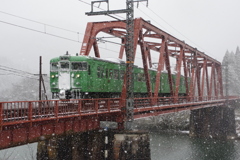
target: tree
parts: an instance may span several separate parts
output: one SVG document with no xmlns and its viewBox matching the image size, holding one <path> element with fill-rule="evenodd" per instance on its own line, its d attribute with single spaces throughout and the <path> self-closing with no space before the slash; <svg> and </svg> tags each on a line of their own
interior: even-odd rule
<svg viewBox="0 0 240 160">
<path fill-rule="evenodd" d="M 232 52 L 226 51 L 226 53 L 223 59 L 222 63 L 223 67 L 223 72 L 222 70 L 223 77 L 224 91 L 227 91 L 226 90 L 227 85 L 228 87 L 228 91 L 229 95 L 239 95 L 240 93 L 240 87 L 236 84 L 239 84 L 240 82 L 240 69 L 239 65 L 240 59 L 240 51 L 238 46 L 236 52 L 237 53 Z"/>
<path fill-rule="evenodd" d="M 34 100 L 38 100 L 39 88 L 39 84 L 37 79 L 22 78 L 19 83 L 14 83 L 11 88 L 6 89 L 3 91 L 1 92 L 3 93 L 1 97 L 0 96 L 0 101 L 25 101 Z M 47 83 L 45 83 L 49 81 L 44 80 L 46 88 L 47 95 L 48 94 L 50 94 L 49 84 Z M 49 95 L 48 96 L 49 98 Z"/>
</svg>

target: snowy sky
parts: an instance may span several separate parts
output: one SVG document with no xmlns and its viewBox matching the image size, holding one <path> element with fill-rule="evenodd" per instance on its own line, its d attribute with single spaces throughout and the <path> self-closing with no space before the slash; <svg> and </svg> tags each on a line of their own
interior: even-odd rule
<svg viewBox="0 0 240 160">
<path fill-rule="evenodd" d="M 1 0 L 0 5 L 0 41 L 1 45 L 0 60 L 0 64 L 16 68 L 21 67 L 33 73 L 38 73 L 38 66 L 39 56 L 43 56 L 43 64 L 44 72 L 48 73 L 49 61 L 52 58 L 64 54 L 68 50 L 70 54 L 74 54 L 80 51 L 81 44 L 75 41 L 82 41 L 87 22 L 113 20 L 115 20 L 107 16 L 88 16 L 84 14 L 92 9 L 88 3 L 92 2 L 89 0 Z M 221 62 L 226 50 L 235 51 L 237 46 L 240 45 L 240 21 L 239 23 L 240 15 L 239 9 L 240 5 L 240 0 L 149 0 L 148 8 L 145 5 L 146 3 L 139 4 L 139 8 L 135 8 L 135 17 L 142 17 L 146 20 L 150 20 L 152 24 L 160 28 L 191 45 L 195 47 Z M 124 9 L 126 6 L 125 0 L 118 1 L 109 0 L 110 9 Z M 72 41 L 47 35 L 52 34 L 74 40 Z M 21 28 L 20 26 L 39 31 L 37 32 Z M 108 44 L 101 44 L 101 47 L 109 48 Z M 71 32 L 55 28 L 58 27 L 73 31 Z M 106 10 L 106 5 L 103 4 L 99 7 Z M 119 14 L 121 19 L 125 18 L 125 14 Z M 38 32 L 45 32 L 48 34 L 43 34 Z M 108 50 L 104 52 L 112 52 Z M 36 21 L 41 23 L 33 22 Z"/>
</svg>

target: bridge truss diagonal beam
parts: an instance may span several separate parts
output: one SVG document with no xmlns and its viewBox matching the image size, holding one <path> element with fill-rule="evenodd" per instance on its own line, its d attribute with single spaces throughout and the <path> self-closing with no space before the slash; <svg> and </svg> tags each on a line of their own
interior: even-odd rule
<svg viewBox="0 0 240 160">
<path fill-rule="evenodd" d="M 160 77 L 162 72 L 166 70 L 168 74 L 169 84 L 172 96 L 177 98 L 179 90 L 180 78 L 182 76 L 184 77 L 184 81 L 186 88 L 186 95 L 190 97 L 198 96 L 200 97 L 207 96 L 211 97 L 213 94 L 217 97 L 222 97 L 223 95 L 222 79 L 221 74 L 221 63 L 202 52 L 169 34 L 146 21 L 141 18 L 136 18 L 134 21 L 134 47 L 133 45 L 134 54 L 133 61 L 135 61 L 137 46 L 140 46 L 144 71 L 146 80 L 146 86 L 148 86 L 148 93 L 149 97 L 158 97 L 159 86 L 161 82 Z M 88 23 L 80 52 L 81 55 L 89 56 L 92 47 L 94 50 L 94 54 L 97 58 L 102 56 L 98 49 L 96 41 L 97 41 L 97 34 L 103 32 L 121 39 L 121 46 L 119 50 L 119 54 L 115 58 L 123 58 L 126 42 L 126 21 L 109 21 L 105 22 L 92 22 Z M 159 55 L 158 64 L 156 69 L 157 73 L 154 91 L 150 89 L 151 83 L 148 77 L 149 77 L 148 69 L 152 68 L 152 63 L 153 59 L 151 52 L 157 52 Z M 176 59 L 176 66 L 172 66 L 170 63 L 170 59 Z M 176 79 L 172 79 L 172 73 L 176 72 Z M 175 71 L 171 70 L 175 67 Z M 124 96 L 126 93 L 122 93 Z"/>
</svg>

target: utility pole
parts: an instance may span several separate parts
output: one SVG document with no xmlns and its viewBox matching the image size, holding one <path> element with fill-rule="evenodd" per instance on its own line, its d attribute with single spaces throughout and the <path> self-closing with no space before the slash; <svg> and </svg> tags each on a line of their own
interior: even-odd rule
<svg viewBox="0 0 240 160">
<path fill-rule="evenodd" d="M 126 13 L 126 42 L 125 46 L 126 54 L 126 74 L 127 78 L 126 85 L 127 94 L 126 101 L 126 109 L 125 107 L 126 115 L 126 126 L 125 126 L 127 130 L 131 130 L 132 128 L 132 123 L 134 119 L 133 115 L 134 107 L 133 105 L 134 101 L 133 89 L 134 89 L 133 73 L 134 59 L 134 6 L 134 2 L 138 2 L 137 3 L 141 2 L 146 1 L 148 6 L 148 0 L 126 0 L 126 9 L 116 10 L 109 10 L 109 0 L 102 0 L 100 1 L 93 1 L 91 4 L 91 12 L 89 12 L 85 13 L 89 16 L 96 15 L 109 15 L 111 18 L 110 14 Z M 107 11 L 105 11 L 93 12 L 94 3 L 99 3 L 99 6 L 102 2 L 106 2 L 108 7 Z"/>
<path fill-rule="evenodd" d="M 39 60 L 39 74 L 34 74 L 35 76 L 39 76 L 39 100 L 42 100 L 42 84 L 43 86 L 45 98 L 47 101 L 48 99 L 46 94 L 46 90 L 44 81 L 43 76 L 47 76 L 47 74 L 42 74 L 42 58 L 40 55 Z"/>
</svg>

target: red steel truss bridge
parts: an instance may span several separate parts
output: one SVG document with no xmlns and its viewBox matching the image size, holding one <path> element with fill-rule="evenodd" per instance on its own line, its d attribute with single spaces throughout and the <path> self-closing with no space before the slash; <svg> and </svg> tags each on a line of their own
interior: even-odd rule
<svg viewBox="0 0 240 160">
<path fill-rule="evenodd" d="M 202 52 L 180 40 L 142 19 L 140 18 L 134 20 L 134 51 L 136 56 L 137 47 L 140 48 L 146 82 L 148 97 L 134 99 L 134 119 L 158 115 L 160 114 L 176 112 L 184 110 L 191 110 L 215 106 L 223 106 L 226 102 L 230 103 L 233 99 L 237 101 L 238 97 L 229 97 L 226 99 L 223 95 L 223 89 L 221 63 Z M 126 97 L 126 85 L 123 85 L 122 94 L 120 98 L 91 99 L 67 100 L 27 101 L 0 102 L 0 149 L 38 141 L 42 137 L 78 132 L 83 132 L 100 128 L 100 121 L 113 121 L 118 123 L 118 128 L 123 130 L 124 126 Z M 101 57 L 96 37 L 100 33 L 105 33 L 121 39 L 121 44 L 119 50 L 118 58 L 123 59 L 125 47 L 124 49 L 126 30 L 126 23 L 123 21 L 110 21 L 106 22 L 96 22 L 88 23 L 80 52 L 79 54 L 89 56 L 91 51 L 95 57 Z M 158 97 L 160 78 L 162 71 L 167 71 L 168 75 L 170 91 L 170 97 Z M 157 60 L 151 57 L 153 52 L 158 55 L 157 64 L 157 72 L 155 86 L 154 90 L 151 89 L 151 83 L 148 71 L 152 66 L 152 62 Z M 183 97 L 178 94 L 181 74 L 185 78 L 186 96 Z M 170 61 L 173 59 L 176 63 L 175 67 L 176 79 L 172 79 L 172 67 Z M 127 82 L 125 77 L 124 83 Z"/>
</svg>

